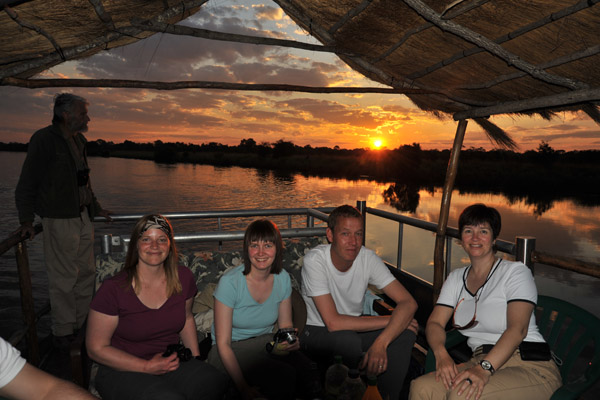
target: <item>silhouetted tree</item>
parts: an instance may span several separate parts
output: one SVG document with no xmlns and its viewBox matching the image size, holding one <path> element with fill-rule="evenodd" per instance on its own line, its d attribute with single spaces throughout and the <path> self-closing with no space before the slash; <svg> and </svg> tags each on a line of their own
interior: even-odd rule
<svg viewBox="0 0 600 400">
<path fill-rule="evenodd" d="M 242 149 L 248 151 L 253 151 L 256 149 L 257 145 L 256 141 L 252 138 L 245 139 L 245 138 L 241 140 L 239 145 L 240 149 Z"/>
<path fill-rule="evenodd" d="M 273 146 L 273 157 L 276 158 L 289 156 L 295 154 L 295 150 L 296 146 L 291 142 L 280 139 Z"/>
</svg>

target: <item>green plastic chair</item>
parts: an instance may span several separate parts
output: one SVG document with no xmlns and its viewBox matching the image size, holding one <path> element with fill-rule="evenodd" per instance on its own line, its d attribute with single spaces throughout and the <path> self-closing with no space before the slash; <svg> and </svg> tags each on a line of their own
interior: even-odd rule
<svg viewBox="0 0 600 400">
<path fill-rule="evenodd" d="M 552 297 L 539 295 L 536 310 L 536 318 L 539 330 L 548 343 L 553 353 L 561 363 L 559 367 L 563 384 L 552 396 L 550 400 L 565 400 L 576 399 L 594 385 L 600 378 L 600 319 L 584 309 L 565 301 Z M 446 345 L 449 349 L 465 341 L 465 337 L 456 330 L 452 330 L 447 333 Z M 435 359 L 433 352 L 429 351 L 426 358 L 425 371 L 430 372 L 435 370 Z"/>
</svg>

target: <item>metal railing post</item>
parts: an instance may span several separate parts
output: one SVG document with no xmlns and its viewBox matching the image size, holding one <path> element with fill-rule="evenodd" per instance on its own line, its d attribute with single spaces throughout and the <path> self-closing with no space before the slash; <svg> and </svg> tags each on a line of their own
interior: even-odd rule
<svg viewBox="0 0 600 400">
<path fill-rule="evenodd" d="M 218 217 L 217 219 L 218 227 L 218 228 L 219 233 L 222 229 L 222 224 L 221 217 Z M 222 250 L 222 246 L 223 242 L 221 241 L 219 241 L 218 244 L 218 250 Z"/>
<path fill-rule="evenodd" d="M 27 327 L 28 351 L 28 361 L 32 364 L 38 366 L 40 361 L 39 348 L 36 325 L 36 318 L 32 290 L 31 275 L 29 266 L 29 262 L 26 243 L 22 241 L 15 246 L 15 251 L 19 278 L 19 282 L 24 323 Z"/>
<path fill-rule="evenodd" d="M 361 200 L 357 201 L 357 206 L 356 206 L 361 213 L 362 214 L 363 224 L 363 232 L 365 233 L 363 236 L 363 246 L 365 245 L 366 241 L 366 213 L 367 209 L 366 205 L 366 201 L 359 201 Z"/>
<path fill-rule="evenodd" d="M 310 215 L 307 214 L 306 223 L 307 228 L 311 228 L 314 227 L 314 217 Z"/>
<path fill-rule="evenodd" d="M 515 244 L 516 252 L 515 256 L 517 261 L 521 261 L 531 269 L 532 275 L 534 272 L 534 263 L 532 260 L 532 254 L 535 249 L 536 239 L 535 237 L 527 236 L 517 236 L 515 240 Z"/>
<path fill-rule="evenodd" d="M 106 255 L 111 253 L 112 241 L 112 234 L 105 234 L 102 236 L 101 245 L 101 253 Z"/>
</svg>

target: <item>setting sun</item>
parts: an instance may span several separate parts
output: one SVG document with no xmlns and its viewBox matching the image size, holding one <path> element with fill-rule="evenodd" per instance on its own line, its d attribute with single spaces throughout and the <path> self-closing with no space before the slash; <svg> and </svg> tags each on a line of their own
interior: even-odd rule
<svg viewBox="0 0 600 400">
<path fill-rule="evenodd" d="M 375 139 L 373 142 L 373 148 L 376 149 L 380 149 L 383 145 L 383 141 L 380 139 Z"/>
</svg>

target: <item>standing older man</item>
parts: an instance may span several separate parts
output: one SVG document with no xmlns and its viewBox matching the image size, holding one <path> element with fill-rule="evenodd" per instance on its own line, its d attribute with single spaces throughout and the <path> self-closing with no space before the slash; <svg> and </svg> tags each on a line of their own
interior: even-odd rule
<svg viewBox="0 0 600 400">
<path fill-rule="evenodd" d="M 15 196 L 21 227 L 17 232 L 32 239 L 35 233 L 33 227 L 34 213 L 42 217 L 45 261 L 47 267 L 52 318 L 52 330 L 56 345 L 65 349 L 85 320 L 93 292 L 95 265 L 93 254 L 93 226 L 91 219 L 97 215 L 109 218 L 109 211 L 103 210 L 95 197 L 91 187 L 85 148 L 86 140 L 82 133 L 88 130 L 88 103 L 86 99 L 69 93 L 55 95 L 53 124 L 36 132 L 29 142 L 28 151 L 16 189 Z"/>
<path fill-rule="evenodd" d="M 356 208 L 346 205 L 333 210 L 329 216 L 326 234 L 330 244 L 317 246 L 305 256 L 302 271 L 302 293 L 307 306 L 307 324 L 302 334 L 301 343 L 303 350 L 314 355 L 342 355 L 344 363 L 351 368 L 365 368 L 367 375 L 378 376 L 378 386 L 384 398 L 395 400 L 399 398 L 403 383 L 408 367 L 418 325 L 413 318 L 417 305 L 411 295 L 391 273 L 376 254 L 362 246 L 364 233 L 362 215 Z M 366 290 L 369 283 L 375 286 L 396 302 L 396 308 L 390 316 L 362 316 Z"/>
</svg>

